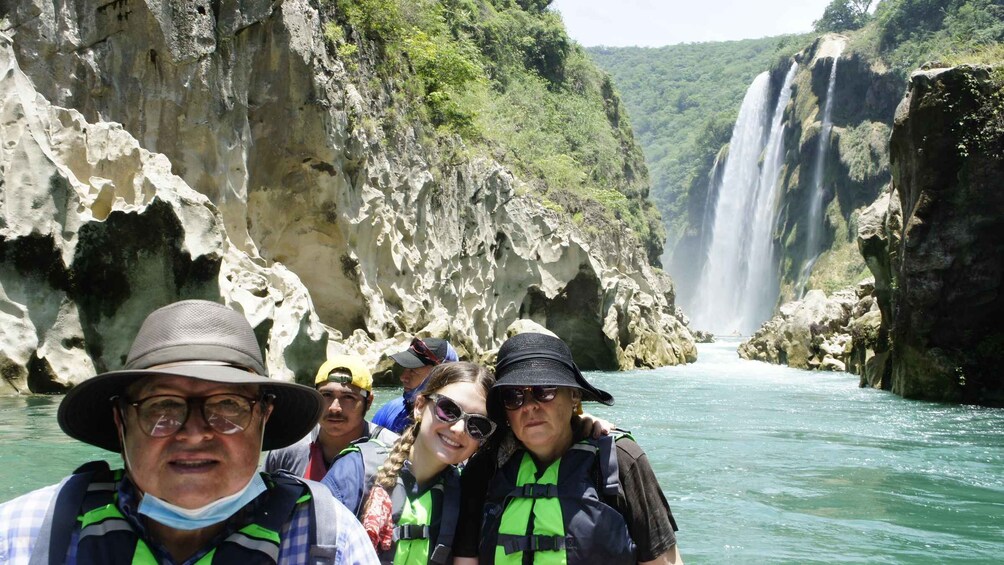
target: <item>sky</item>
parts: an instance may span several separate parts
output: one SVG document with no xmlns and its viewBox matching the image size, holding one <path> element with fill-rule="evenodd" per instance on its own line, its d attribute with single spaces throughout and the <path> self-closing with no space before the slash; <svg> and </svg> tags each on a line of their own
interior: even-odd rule
<svg viewBox="0 0 1004 565">
<path fill-rule="evenodd" d="M 812 31 L 812 21 L 819 19 L 830 0 L 554 0 L 550 7 L 560 12 L 570 36 L 584 47 L 604 45 L 612 47 L 635 46 L 656 47 L 681 43 L 738 40 Z"/>
</svg>

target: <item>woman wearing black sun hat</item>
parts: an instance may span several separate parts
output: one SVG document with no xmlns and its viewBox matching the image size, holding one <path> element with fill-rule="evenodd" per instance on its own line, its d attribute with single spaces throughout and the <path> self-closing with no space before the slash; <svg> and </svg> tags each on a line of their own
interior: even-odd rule
<svg viewBox="0 0 1004 565">
<path fill-rule="evenodd" d="M 520 564 L 529 562 L 543 564 L 683 563 L 676 544 L 674 519 L 645 454 L 627 433 L 615 433 L 596 440 L 582 433 L 578 418 L 583 400 L 613 405 L 613 396 L 589 384 L 575 364 L 568 346 L 556 336 L 525 332 L 508 339 L 499 350 L 496 365 L 496 381 L 487 398 L 488 413 L 504 432 L 472 459 L 462 474 L 464 501 L 454 552 L 458 563 L 495 563 Z"/>
</svg>

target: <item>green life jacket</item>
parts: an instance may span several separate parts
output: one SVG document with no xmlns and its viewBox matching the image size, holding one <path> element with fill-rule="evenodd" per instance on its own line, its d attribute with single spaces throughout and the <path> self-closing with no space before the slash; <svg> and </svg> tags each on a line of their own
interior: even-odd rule
<svg viewBox="0 0 1004 565">
<path fill-rule="evenodd" d="M 387 565 L 442 565 L 451 558 L 453 542 L 460 511 L 460 493 L 459 474 L 455 467 L 448 467 L 431 487 L 420 494 L 413 478 L 407 470 L 402 468 L 397 484 L 391 494 L 393 522 L 395 526 L 393 536 L 394 543 L 388 552 L 377 552 L 381 562 Z"/>
<path fill-rule="evenodd" d="M 124 475 L 122 470 L 111 471 L 104 461 L 84 465 L 65 482 L 51 504 L 32 554 L 31 565 L 50 563 L 64 563 L 71 541 L 76 540 L 76 563 L 155 565 L 159 563 L 155 554 L 137 532 L 137 525 L 123 514 L 118 507 L 118 485 Z M 325 528 L 312 528 L 311 563 L 334 563 L 337 533 L 336 504 L 325 486 L 282 473 L 264 477 L 269 488 L 267 498 L 259 503 L 249 524 L 233 532 L 197 561 L 197 565 L 240 563 L 277 563 L 279 555 L 280 532 L 299 504 L 313 499 L 315 523 L 325 524 Z M 78 524 L 80 529 L 74 537 L 73 532 Z"/>
<path fill-rule="evenodd" d="M 509 565 L 579 565 L 583 564 L 626 565 L 636 563 L 636 547 L 630 536 L 623 516 L 608 502 L 620 491 L 614 436 L 606 436 L 599 440 L 587 439 L 574 444 L 564 455 L 540 472 L 528 451 L 518 451 L 496 473 L 490 485 L 486 501 L 479 561 L 483 564 L 495 563 Z"/>
</svg>

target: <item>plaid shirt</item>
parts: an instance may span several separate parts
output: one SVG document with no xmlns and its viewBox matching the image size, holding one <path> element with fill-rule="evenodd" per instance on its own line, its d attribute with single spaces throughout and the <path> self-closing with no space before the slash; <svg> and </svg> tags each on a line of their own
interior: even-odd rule
<svg viewBox="0 0 1004 565">
<path fill-rule="evenodd" d="M 57 494 L 59 485 L 52 485 L 29 493 L 0 505 L 0 563 L 14 565 L 26 565 L 53 497 Z M 355 517 L 342 505 L 338 503 L 336 545 L 338 549 L 335 565 L 352 565 L 356 564 L 375 565 L 379 563 L 369 538 Z M 310 524 L 313 510 L 309 502 L 297 505 L 292 517 L 281 532 L 281 542 L 278 562 L 283 565 L 307 565 L 310 546 Z M 67 565 L 76 565 L 76 543 L 79 529 L 73 533 L 66 561 Z M 201 551 L 184 564 L 193 563 L 203 556 Z M 172 563 L 168 556 L 160 555 L 163 564 Z M 120 485 L 120 494 L 128 495 Z"/>
</svg>

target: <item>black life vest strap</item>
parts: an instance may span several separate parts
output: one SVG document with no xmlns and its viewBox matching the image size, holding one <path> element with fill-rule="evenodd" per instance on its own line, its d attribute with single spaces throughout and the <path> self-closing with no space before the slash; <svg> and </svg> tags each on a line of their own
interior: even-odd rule
<svg viewBox="0 0 1004 565">
<path fill-rule="evenodd" d="M 394 541 L 408 540 L 425 539 L 430 538 L 430 530 L 428 525 L 404 524 L 394 528 Z"/>
<path fill-rule="evenodd" d="M 544 498 L 554 498 L 558 497 L 558 486 L 555 484 L 547 484 L 529 483 L 522 486 L 513 488 L 507 495 L 506 498 L 529 498 L 533 499 Z"/>
<path fill-rule="evenodd" d="M 49 506 L 30 558 L 29 565 L 55 565 L 64 563 L 72 534 L 77 523 L 77 516 L 87 492 L 92 479 L 97 473 L 111 473 L 107 461 L 92 461 L 78 467 L 72 475 L 63 482 Z"/>
<path fill-rule="evenodd" d="M 460 487 L 459 472 L 454 468 L 447 468 L 442 482 L 430 488 L 442 492 L 441 511 L 439 533 L 436 540 L 430 540 L 428 563 L 436 565 L 442 565 L 448 562 L 452 554 L 452 548 L 460 512 Z M 399 525 L 394 528 L 394 540 L 424 539 L 431 537 L 431 529 L 427 526 L 411 525 Z M 399 474 L 397 486 L 392 494 L 393 508 L 393 515 L 395 522 L 399 521 L 406 495 L 406 488 L 402 476 Z"/>
<path fill-rule="evenodd" d="M 455 469 L 448 469 L 443 486 L 443 497 L 442 514 L 438 538 L 435 545 L 430 548 L 429 562 L 436 565 L 446 564 L 452 553 L 452 547 L 460 512 L 460 491 L 459 472 Z"/>
<path fill-rule="evenodd" d="M 500 533 L 498 537 L 499 544 L 507 555 L 520 551 L 528 551 L 532 552 L 539 551 L 556 551 L 571 547 L 572 543 L 571 539 L 561 536 L 531 535 L 516 535 Z"/>
</svg>

